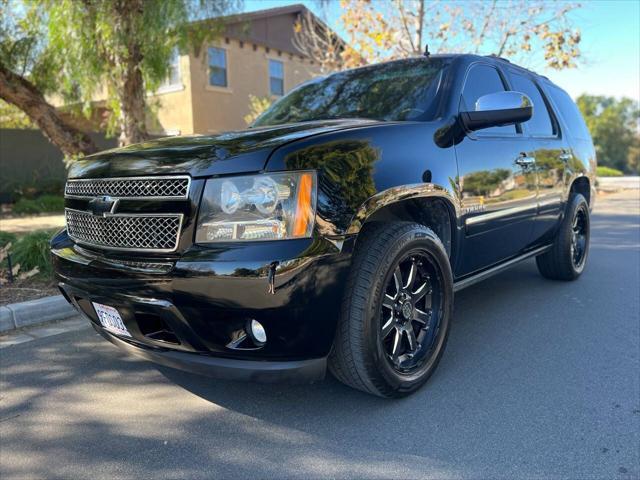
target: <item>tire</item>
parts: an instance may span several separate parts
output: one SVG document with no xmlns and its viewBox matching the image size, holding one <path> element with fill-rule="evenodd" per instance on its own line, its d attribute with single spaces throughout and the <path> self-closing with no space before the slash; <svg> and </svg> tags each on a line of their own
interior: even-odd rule
<svg viewBox="0 0 640 480">
<path fill-rule="evenodd" d="M 577 279 L 584 271 L 589 251 L 590 229 L 590 216 L 588 203 L 582 194 L 573 194 L 567 206 L 567 212 L 561 224 L 551 249 L 536 257 L 537 268 L 543 277 L 554 280 L 571 281 Z M 577 249 L 581 249 L 581 254 L 576 256 Z"/>
<path fill-rule="evenodd" d="M 422 386 L 434 372 L 445 349 L 453 311 L 453 287 L 452 274 L 448 256 L 440 240 L 433 231 L 423 225 L 403 222 L 399 223 L 375 223 L 366 227 L 359 236 L 347 284 L 335 340 L 329 359 L 329 370 L 342 383 L 371 394 L 383 397 L 400 397 L 410 394 Z"/>
</svg>

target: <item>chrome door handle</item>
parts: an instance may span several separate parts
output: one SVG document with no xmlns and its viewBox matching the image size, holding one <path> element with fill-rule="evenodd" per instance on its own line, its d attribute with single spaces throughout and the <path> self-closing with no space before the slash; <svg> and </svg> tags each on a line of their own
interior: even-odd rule
<svg viewBox="0 0 640 480">
<path fill-rule="evenodd" d="M 572 154 L 570 153 L 562 153 L 559 157 L 560 160 L 567 162 L 572 159 Z"/>
<path fill-rule="evenodd" d="M 535 157 L 532 157 L 523 155 L 518 157 L 515 161 L 515 163 L 521 166 L 525 167 L 530 166 L 535 163 Z"/>
</svg>

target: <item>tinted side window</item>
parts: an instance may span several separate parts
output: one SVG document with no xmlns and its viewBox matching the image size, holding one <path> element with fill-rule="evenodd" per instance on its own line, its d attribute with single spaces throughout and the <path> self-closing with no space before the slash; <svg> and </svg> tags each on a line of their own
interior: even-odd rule
<svg viewBox="0 0 640 480">
<path fill-rule="evenodd" d="M 553 125 L 544 100 L 539 90 L 530 78 L 517 73 L 512 72 L 511 77 L 513 90 L 526 94 L 532 102 L 533 106 L 533 114 L 531 119 L 526 123 L 529 133 L 533 136 L 549 136 L 553 135 Z"/>
<path fill-rule="evenodd" d="M 487 94 L 506 90 L 501 78 L 497 70 L 491 66 L 485 65 L 476 65 L 471 68 L 468 74 L 463 91 L 460 109 L 462 111 L 470 111 L 475 109 L 475 105 L 478 98 Z M 493 127 L 478 131 L 482 133 L 499 134 L 515 134 L 516 130 L 514 125 L 509 126 Z"/>
<path fill-rule="evenodd" d="M 572 136 L 576 138 L 592 141 L 587 127 L 577 106 L 566 92 L 555 86 L 549 85 L 548 88 L 549 93 L 557 108 L 558 108 L 563 119 Z"/>
</svg>

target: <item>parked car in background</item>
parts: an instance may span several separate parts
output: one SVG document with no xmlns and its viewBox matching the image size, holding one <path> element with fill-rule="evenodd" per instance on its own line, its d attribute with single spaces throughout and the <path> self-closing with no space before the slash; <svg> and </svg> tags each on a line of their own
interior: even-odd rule
<svg viewBox="0 0 640 480">
<path fill-rule="evenodd" d="M 218 377 L 262 381 L 311 381 L 321 379 L 328 368 L 344 384 L 383 397 L 408 395 L 426 382 L 442 357 L 452 322 L 454 292 L 534 256 L 542 276 L 556 280 L 575 280 L 584 270 L 589 250 L 590 209 L 594 201 L 595 152 L 586 127 L 572 99 L 551 81 L 499 58 L 468 55 L 437 55 L 391 62 L 338 73 L 302 85 L 279 100 L 247 130 L 211 136 L 170 138 L 103 152 L 73 163 L 66 186 L 66 228 L 51 241 L 54 264 L 62 292 L 105 338 L 131 352 L 164 365 Z"/>
</svg>

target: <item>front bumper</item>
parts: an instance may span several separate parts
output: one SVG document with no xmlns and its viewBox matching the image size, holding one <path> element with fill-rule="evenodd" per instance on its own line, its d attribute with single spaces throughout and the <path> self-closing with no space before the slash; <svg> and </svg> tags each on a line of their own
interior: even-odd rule
<svg viewBox="0 0 640 480">
<path fill-rule="evenodd" d="M 314 359 L 291 361 L 263 361 L 231 359 L 183 352 L 159 348 L 151 348 L 133 344 L 109 333 L 92 322 L 93 328 L 106 339 L 130 354 L 161 365 L 214 378 L 229 380 L 251 381 L 265 383 L 279 382 L 292 383 L 309 383 L 323 379 L 326 372 L 326 357 Z"/>
<path fill-rule="evenodd" d="M 94 328 L 113 343 L 135 354 L 164 365 L 216 377 L 266 381 L 312 381 L 323 377 L 328 353 L 332 345 L 354 239 L 349 237 L 337 241 L 318 239 L 290 240 L 209 248 L 193 247 L 177 258 L 124 258 L 79 248 L 62 232 L 52 242 L 53 264 L 60 287 L 66 298 L 92 321 Z M 117 337 L 102 329 L 91 302 L 113 306 L 118 310 L 132 337 Z M 244 330 L 248 319 L 255 319 L 264 325 L 268 339 L 264 347 L 234 343 Z"/>
</svg>

